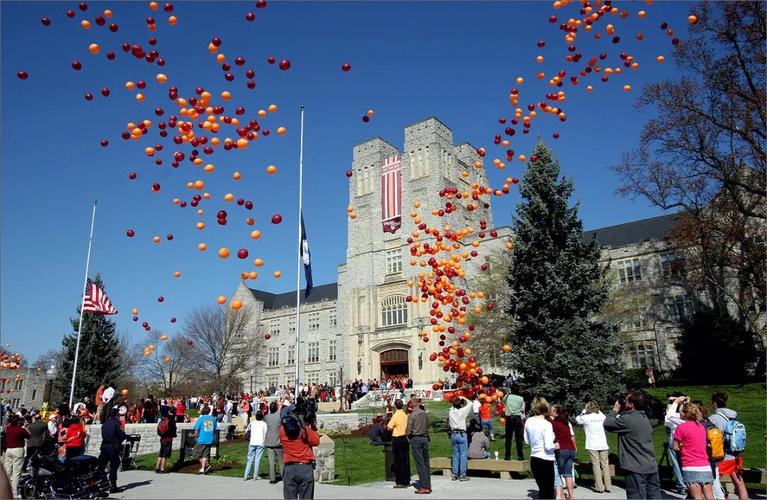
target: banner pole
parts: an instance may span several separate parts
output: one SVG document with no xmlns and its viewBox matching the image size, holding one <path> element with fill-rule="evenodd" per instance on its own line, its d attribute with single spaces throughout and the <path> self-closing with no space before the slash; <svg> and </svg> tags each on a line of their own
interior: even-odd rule
<svg viewBox="0 0 767 500">
<path fill-rule="evenodd" d="M 294 390 L 297 398 L 300 378 L 300 340 L 301 336 L 300 315 L 300 299 L 301 269 L 302 261 L 301 257 L 302 239 L 302 201 L 303 179 L 303 150 L 304 128 L 304 106 L 300 106 L 300 139 L 299 162 L 299 178 L 297 235 L 298 233 L 297 246 L 296 303 L 296 335 L 294 348 L 295 352 L 294 358 L 295 362 L 295 373 Z"/>
</svg>

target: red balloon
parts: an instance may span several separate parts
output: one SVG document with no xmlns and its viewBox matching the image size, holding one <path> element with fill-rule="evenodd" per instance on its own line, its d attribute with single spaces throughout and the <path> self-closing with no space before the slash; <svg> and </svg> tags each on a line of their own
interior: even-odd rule
<svg viewBox="0 0 767 500">
<path fill-rule="evenodd" d="M 172 241 L 174 237 L 172 233 L 168 233 L 166 237 L 168 241 Z"/>
<path fill-rule="evenodd" d="M 135 172 L 130 172 L 129 175 L 129 179 L 131 180 L 135 180 L 137 177 L 137 173 Z"/>
<path fill-rule="evenodd" d="M 82 1 L 79 5 L 79 9 L 82 11 L 86 11 L 88 8 L 88 7 L 87 3 L 83 2 Z"/>
<path fill-rule="evenodd" d="M 134 230 L 130 229 L 129 228 L 126 232 L 126 235 L 131 238 L 134 237 L 135 233 Z"/>
<path fill-rule="evenodd" d="M 271 221 L 274 224 L 280 224 L 282 221 L 282 217 L 280 214 L 276 214 L 272 216 Z"/>
<path fill-rule="evenodd" d="M 267 4 L 266 0 L 258 0 L 256 3 L 256 8 L 262 9 L 266 8 Z"/>
<path fill-rule="evenodd" d="M 50 26 L 51 24 L 51 22 L 49 18 L 44 17 L 42 18 L 41 19 L 41 23 L 45 26 Z"/>
<path fill-rule="evenodd" d="M 163 296 L 159 296 L 157 300 L 161 303 L 164 302 L 164 298 Z"/>
<path fill-rule="evenodd" d="M 190 347 L 191 346 L 193 345 L 193 341 L 192 340 L 188 340 L 187 343 Z"/>
<path fill-rule="evenodd" d="M 242 259 L 246 259 L 248 257 L 249 253 L 247 249 L 241 248 L 243 249 L 239 249 L 237 254 L 238 258 Z"/>
<path fill-rule="evenodd" d="M 264 338 L 267 340 L 271 339 L 271 335 L 268 333 L 266 334 L 265 334 Z"/>
<path fill-rule="evenodd" d="M 100 142 L 101 147 L 107 147 L 109 145 L 109 141 L 106 139 L 102 139 Z"/>
<path fill-rule="evenodd" d="M 247 12 L 246 15 L 246 20 L 250 22 L 253 22 L 255 19 L 255 14 L 252 12 Z"/>
<path fill-rule="evenodd" d="M 281 71 L 286 71 L 290 69 L 291 65 L 290 61 L 286 59 L 282 59 L 279 63 L 279 67 Z"/>
<path fill-rule="evenodd" d="M 351 70 L 351 65 L 347 63 L 344 63 L 342 66 L 342 71 L 347 72 Z"/>
<path fill-rule="evenodd" d="M 371 120 L 370 119 L 368 115 L 364 115 L 362 118 L 362 121 L 366 123 L 367 123 Z"/>
<path fill-rule="evenodd" d="M 157 192 L 160 190 L 160 184 L 158 183 L 154 183 L 152 186 L 152 191 Z"/>
<path fill-rule="evenodd" d="M 275 57 L 274 56 L 270 56 L 267 58 L 267 62 L 270 64 L 274 64 L 276 61 Z"/>
<path fill-rule="evenodd" d="M 347 170 L 346 172 L 346 176 L 348 177 L 352 177 L 353 175 L 353 171 L 351 170 Z"/>
<path fill-rule="evenodd" d="M 73 18 L 75 14 L 73 10 L 72 9 L 68 9 L 66 12 L 67 17 L 72 18 Z"/>
<path fill-rule="evenodd" d="M 170 320 L 171 323 L 175 323 L 176 322 L 176 318 L 175 317 L 171 317 Z"/>
<path fill-rule="evenodd" d="M 75 60 L 74 60 L 71 65 L 74 70 L 78 71 L 82 68 L 82 64 L 79 61 Z"/>
<path fill-rule="evenodd" d="M 106 88 L 102 88 L 101 93 L 104 97 L 108 97 L 110 95 L 110 91 L 109 89 L 105 87 Z"/>
<path fill-rule="evenodd" d="M 28 77 L 29 76 L 27 72 L 25 71 L 20 71 L 18 72 L 17 73 L 17 77 L 22 80 L 26 80 Z"/>
<path fill-rule="evenodd" d="M 84 98 L 88 101 L 91 101 L 93 98 L 93 94 L 89 92 L 87 92 L 84 94 Z"/>
</svg>

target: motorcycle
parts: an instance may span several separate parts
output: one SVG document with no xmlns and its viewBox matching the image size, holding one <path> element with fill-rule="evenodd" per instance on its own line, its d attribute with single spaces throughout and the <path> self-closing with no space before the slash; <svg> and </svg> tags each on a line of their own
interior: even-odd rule
<svg viewBox="0 0 767 500">
<path fill-rule="evenodd" d="M 22 498 L 98 498 L 109 497 L 110 483 L 106 473 L 98 470 L 98 457 L 84 455 L 68 458 L 62 463 L 55 452 L 51 454 L 45 453 L 38 453 L 30 457 L 28 465 L 19 482 L 18 493 Z"/>
</svg>

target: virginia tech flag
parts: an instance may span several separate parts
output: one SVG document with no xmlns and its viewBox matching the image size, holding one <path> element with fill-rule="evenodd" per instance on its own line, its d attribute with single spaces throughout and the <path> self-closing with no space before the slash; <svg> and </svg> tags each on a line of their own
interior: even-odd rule
<svg viewBox="0 0 767 500">
<path fill-rule="evenodd" d="M 303 217 L 302 213 L 300 217 L 301 231 L 301 245 L 299 250 L 301 259 L 304 267 L 306 284 L 305 293 L 305 298 L 309 295 L 312 289 L 313 285 L 311 266 L 311 257 Z"/>
<path fill-rule="evenodd" d="M 382 223 L 384 232 L 395 233 L 401 226 L 401 204 L 402 182 L 401 176 L 402 172 L 400 156 L 393 156 L 384 160 L 382 168 Z"/>
</svg>

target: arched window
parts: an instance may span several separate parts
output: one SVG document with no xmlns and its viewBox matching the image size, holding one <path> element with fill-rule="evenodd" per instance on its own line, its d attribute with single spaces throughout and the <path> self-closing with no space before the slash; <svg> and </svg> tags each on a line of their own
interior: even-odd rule
<svg viewBox="0 0 767 500">
<path fill-rule="evenodd" d="M 407 323 L 407 304 L 404 296 L 399 295 L 388 297 L 381 302 L 381 324 L 383 327 L 399 325 L 403 325 Z"/>
</svg>

